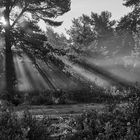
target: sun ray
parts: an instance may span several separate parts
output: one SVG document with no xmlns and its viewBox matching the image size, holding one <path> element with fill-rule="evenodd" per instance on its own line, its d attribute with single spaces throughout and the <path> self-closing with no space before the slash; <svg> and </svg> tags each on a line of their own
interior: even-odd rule
<svg viewBox="0 0 140 140">
<path fill-rule="evenodd" d="M 0 24 L 4 25 L 4 27 L 7 23 L 4 17 L 1 17 L 0 20 Z"/>
</svg>

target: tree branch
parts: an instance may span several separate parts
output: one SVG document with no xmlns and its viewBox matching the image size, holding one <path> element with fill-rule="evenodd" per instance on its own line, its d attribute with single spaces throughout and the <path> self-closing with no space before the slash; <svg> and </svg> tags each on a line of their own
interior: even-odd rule
<svg viewBox="0 0 140 140">
<path fill-rule="evenodd" d="M 14 26 L 18 21 L 26 10 L 26 9 L 28 6 L 27 4 L 22 10 L 20 14 L 18 16 L 14 22 L 11 27 L 15 27 Z"/>
<path fill-rule="evenodd" d="M 45 22 L 46 24 L 46 22 L 50 25 L 54 26 L 58 26 L 62 25 L 63 21 L 58 22 L 60 21 L 54 21 L 52 20 L 47 18 L 43 18 L 43 17 L 37 15 L 38 17 L 39 18 Z"/>
<path fill-rule="evenodd" d="M 13 7 L 16 3 L 18 0 L 14 0 L 11 5 L 10 11 L 11 11 Z"/>
<path fill-rule="evenodd" d="M 33 12 L 33 11 L 46 10 L 49 8 L 43 8 L 45 7 L 41 8 L 33 8 L 35 9 L 31 8 L 27 8 L 27 11 Z"/>
</svg>

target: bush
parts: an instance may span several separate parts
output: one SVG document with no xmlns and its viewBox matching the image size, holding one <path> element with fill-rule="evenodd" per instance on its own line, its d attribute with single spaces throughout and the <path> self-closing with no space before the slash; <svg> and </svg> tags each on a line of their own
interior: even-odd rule
<svg viewBox="0 0 140 140">
<path fill-rule="evenodd" d="M 43 121 L 37 120 L 38 119 L 32 117 L 29 112 L 24 112 L 22 118 L 21 118 L 15 113 L 14 113 L 7 108 L 6 110 L 2 110 L 1 114 L 0 115 L 0 138 L 3 140 L 47 140 L 49 138 L 48 133 L 48 127 Z"/>
<path fill-rule="evenodd" d="M 29 112 L 26 112 L 21 120 L 22 130 L 24 130 L 24 133 L 27 133 L 26 138 L 30 140 L 47 140 L 49 136 L 48 127 L 47 123 L 46 125 L 44 119 L 40 120 L 38 120 L 35 118 L 33 118 Z"/>
<path fill-rule="evenodd" d="M 45 92 L 31 93 L 29 95 L 27 98 L 27 99 L 29 103 L 29 104 L 34 105 L 48 105 L 53 104 L 52 97 L 51 93 L 52 95 L 52 93 L 48 91 Z"/>
<path fill-rule="evenodd" d="M 67 120 L 61 117 L 57 117 L 60 119 L 38 119 L 32 116 L 28 111 L 24 111 L 24 113 L 18 112 L 14 112 L 12 107 L 8 108 L 9 104 L 3 101 L 4 106 L 5 107 L 1 106 L 0 117 L 0 138 L 3 140 L 45 140 L 54 138 L 53 136 L 59 137 L 60 140 L 76 140 L 74 139 L 81 140 L 139 140 L 140 138 L 140 98 L 137 90 L 133 90 L 133 96 L 130 96 L 129 100 L 122 106 L 117 105 L 119 104 L 113 103 L 109 104 L 108 108 L 103 112 L 91 111 L 87 111 L 78 116 L 70 117 L 69 116 Z M 53 97 L 60 100 L 61 98 L 65 100 L 69 96 L 65 92 L 61 91 L 50 93 L 50 100 Z M 77 91 L 77 95 L 72 95 L 73 98 L 77 96 L 76 100 L 78 100 L 78 95 L 84 102 L 84 98 L 89 97 L 84 94 L 85 92 L 84 90 L 83 93 Z M 41 93 L 42 99 L 47 93 Z M 34 96 L 38 96 L 37 92 Z M 91 96 L 94 93 L 90 92 Z M 81 94 L 83 97 L 80 97 Z M 103 96 L 104 98 L 107 96 Z M 109 97 L 108 99 L 110 99 L 110 95 Z"/>
<path fill-rule="evenodd" d="M 78 89 L 72 90 L 63 91 L 63 90 L 50 91 L 50 90 L 41 91 L 23 92 L 15 91 L 14 95 L 11 102 L 15 105 L 18 105 L 24 103 L 32 105 L 41 105 L 60 104 L 79 103 L 112 103 L 117 102 L 119 103 L 120 101 L 127 100 L 131 97 L 135 96 L 136 95 L 134 94 L 139 92 L 135 89 L 119 89 L 117 88 L 105 89 L 92 85 L 90 87 L 90 82 L 89 85 L 81 87 L 83 88 L 79 90 Z M 1 99 L 6 99 L 6 95 L 9 93 L 3 92 L 0 96 Z"/>
<path fill-rule="evenodd" d="M 107 91 L 103 89 L 94 89 L 88 90 L 90 89 L 82 89 L 84 90 L 80 90 L 70 91 L 66 93 L 66 99 L 74 101 L 78 103 L 94 103 L 92 102 L 97 103 L 109 103 L 118 102 L 122 101 L 119 99 L 121 99 L 121 95 L 115 95 L 117 96 L 110 94 L 110 91 Z"/>
<path fill-rule="evenodd" d="M 139 140 L 140 138 L 140 110 L 140 98 L 137 98 L 135 101 L 131 102 L 128 103 L 126 107 L 125 105 L 125 109 L 121 107 L 116 107 L 112 108 L 112 105 L 107 112 L 99 113 L 98 113 L 94 111 L 89 111 L 84 113 L 75 119 L 73 124 L 76 124 L 73 126 L 77 131 L 67 138 L 67 139 L 71 140 L 75 139 L 80 140 L 92 140 L 90 139 L 97 140 Z"/>
</svg>

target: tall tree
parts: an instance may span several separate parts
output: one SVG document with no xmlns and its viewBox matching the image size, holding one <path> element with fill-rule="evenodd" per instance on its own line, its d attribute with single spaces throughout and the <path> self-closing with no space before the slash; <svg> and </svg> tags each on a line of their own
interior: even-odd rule
<svg viewBox="0 0 140 140">
<path fill-rule="evenodd" d="M 6 74 L 6 82 L 8 93 L 13 92 L 14 86 L 14 69 L 12 51 L 12 47 L 13 45 L 17 47 L 17 46 L 22 44 L 26 44 L 30 42 L 28 38 L 33 39 L 32 35 L 33 36 L 36 37 L 36 32 L 37 34 L 37 39 L 41 35 L 41 37 L 38 41 L 42 40 L 42 41 L 46 38 L 42 38 L 41 34 L 38 33 L 41 31 L 37 24 L 40 20 L 42 20 L 47 24 L 54 26 L 58 26 L 62 24 L 62 22 L 58 22 L 52 19 L 62 15 L 70 10 L 70 0 L 0 0 L 0 6 L 2 13 L 0 14 L 4 17 L 6 24 L 4 25 L 1 24 L 1 31 L 5 30 L 4 31 L 5 45 L 5 52 L 6 60 L 5 64 Z M 12 98 L 12 95 L 8 94 L 8 99 Z"/>
<path fill-rule="evenodd" d="M 121 18 L 116 28 L 118 35 L 119 35 L 119 39 L 118 43 L 120 43 L 121 48 L 121 52 L 130 53 L 134 48 L 139 46 L 137 40 L 139 40 L 140 26 L 140 1 L 138 0 L 125 0 L 125 1 L 124 5 L 128 7 L 132 7 L 132 12 L 129 13 Z"/>
<path fill-rule="evenodd" d="M 103 39 L 103 40 L 113 35 L 113 26 L 115 25 L 115 21 L 113 20 L 111 20 L 112 15 L 111 14 L 111 13 L 107 11 L 103 11 L 103 13 L 102 11 L 100 15 L 96 14 L 98 13 L 93 13 L 92 11 L 91 16 L 91 24 L 95 26 L 94 30 L 95 30 L 97 34 L 97 38 L 99 39 Z"/>
<path fill-rule="evenodd" d="M 83 48 L 83 46 L 86 50 L 88 46 L 96 45 L 96 46 L 92 48 L 97 48 L 99 49 L 107 45 L 106 40 L 111 37 L 113 36 L 115 20 L 111 20 L 111 13 L 107 11 L 104 11 L 100 13 L 102 14 L 93 13 L 92 11 L 91 16 L 83 15 L 80 17 L 76 19 L 73 19 L 73 24 L 71 28 L 67 31 L 70 36 L 71 39 L 74 45 L 80 46 L 80 50 L 84 49 Z"/>
<path fill-rule="evenodd" d="M 102 14 L 93 13 L 92 11 L 91 16 L 91 24 L 94 25 L 94 29 L 96 33 L 97 39 L 96 38 L 97 42 L 97 48 L 98 50 L 108 48 L 106 49 L 113 50 L 114 46 L 111 44 L 115 43 L 111 40 L 113 40 L 114 32 L 114 26 L 116 22 L 114 21 L 116 20 L 111 20 L 112 15 L 111 14 L 111 13 L 107 11 L 103 11 L 103 12 L 100 13 Z"/>
<path fill-rule="evenodd" d="M 125 0 L 125 1 L 124 5 L 128 7 L 132 7 L 133 8 L 132 12 L 131 12 L 127 15 L 122 18 L 121 20 L 121 24 L 122 28 L 128 29 L 135 33 L 137 33 L 139 31 L 140 27 L 140 0 Z"/>
<path fill-rule="evenodd" d="M 136 21 L 137 19 L 132 13 L 128 13 L 130 14 L 126 15 L 119 20 L 121 21 L 119 21 L 117 26 L 116 29 L 118 37 L 118 43 L 120 47 L 120 53 L 123 54 L 127 54 L 125 55 L 131 54 L 132 49 L 135 47 L 134 35 L 137 31 L 137 27 L 136 23 L 137 25 Z"/>
<path fill-rule="evenodd" d="M 80 16 L 80 17 L 76 19 L 74 18 L 72 22 L 73 25 L 71 27 L 67 32 L 70 36 L 71 39 L 74 44 L 74 45 L 79 46 L 88 46 L 95 38 L 95 34 L 93 30 L 93 26 L 90 23 L 90 17 L 86 15 L 84 15 Z"/>
</svg>

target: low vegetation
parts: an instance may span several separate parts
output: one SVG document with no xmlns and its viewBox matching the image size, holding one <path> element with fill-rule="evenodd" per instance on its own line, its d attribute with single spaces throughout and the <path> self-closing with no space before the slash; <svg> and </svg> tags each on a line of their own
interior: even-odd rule
<svg viewBox="0 0 140 140">
<path fill-rule="evenodd" d="M 22 92 L 16 91 L 14 92 L 14 96 L 12 99 L 12 103 L 15 105 L 20 105 L 24 104 L 31 105 L 45 105 L 62 104 L 89 103 L 115 103 L 119 103 L 123 101 L 127 101 L 128 99 L 134 95 L 134 93 L 139 92 L 139 89 L 134 87 L 129 87 L 125 88 L 119 87 L 120 88 L 114 87 L 116 86 L 106 89 L 105 89 L 98 87 L 95 85 L 93 86 L 85 88 L 78 90 L 68 90 L 70 91 L 59 90 L 59 89 L 55 91 L 48 90 L 42 91 Z M 4 100 L 8 98 L 6 96 L 8 95 L 6 91 L 0 94 L 0 98 Z"/>
<path fill-rule="evenodd" d="M 20 111 L 14 111 L 13 107 L 9 104 L 1 104 L 0 119 L 0 135 L 3 140 L 38 140 L 36 139 L 45 140 L 49 139 L 72 140 L 76 139 L 79 140 L 89 140 L 93 139 L 98 140 L 136 140 L 140 138 L 139 132 L 140 130 L 140 100 L 139 93 L 138 89 L 127 89 L 120 91 L 115 92 L 121 94 L 125 93 L 123 97 L 127 97 L 124 102 L 119 98 L 122 102 L 118 104 L 118 102 L 110 102 L 104 111 L 96 111 L 94 110 L 86 111 L 78 115 L 74 115 L 72 116 L 68 115 L 64 117 L 60 117 L 58 116 L 54 118 L 52 117 L 46 117 L 40 118 L 33 116 L 28 110 Z M 63 92 L 58 92 L 54 97 L 59 97 L 58 94 L 62 95 Z M 110 94 L 113 97 L 118 96 Z M 108 98 L 108 103 L 111 98 Z M 33 104 L 33 97 L 31 101 Z M 103 94 L 99 97 L 101 98 Z M 109 91 L 112 92 L 114 91 Z"/>
</svg>

